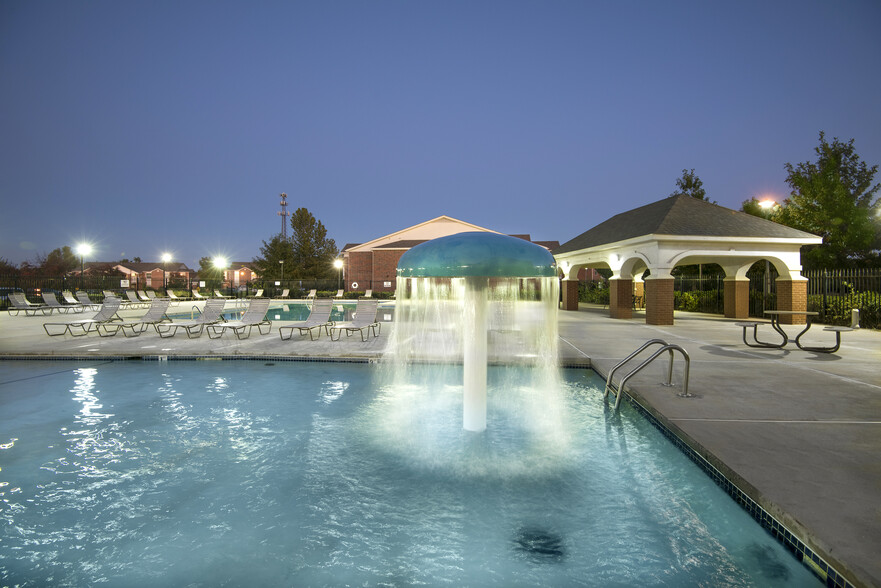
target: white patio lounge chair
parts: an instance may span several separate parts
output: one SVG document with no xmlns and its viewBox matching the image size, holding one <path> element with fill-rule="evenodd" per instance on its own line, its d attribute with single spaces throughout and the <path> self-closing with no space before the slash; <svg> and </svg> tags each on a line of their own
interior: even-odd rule
<svg viewBox="0 0 881 588">
<path fill-rule="evenodd" d="M 264 289 L 259 289 L 253 294 L 252 298 L 259 298 L 263 297 Z"/>
<path fill-rule="evenodd" d="M 318 336 L 320 336 L 322 326 L 327 334 L 329 334 L 328 328 L 334 324 L 329 318 L 332 310 L 333 302 L 331 299 L 316 299 L 312 304 L 310 314 L 305 321 L 279 327 L 279 332 L 281 340 L 289 340 L 292 338 L 294 329 L 298 329 L 301 336 L 308 332 L 312 340 L 316 340 L 312 330 L 318 330 Z M 284 335 L 287 330 L 287 336 Z"/>
<path fill-rule="evenodd" d="M 368 289 L 365 291 L 364 298 L 372 298 L 372 289 Z"/>
<path fill-rule="evenodd" d="M 157 298 L 152 301 L 149 309 L 144 316 L 135 321 L 118 323 L 116 322 L 107 322 L 99 324 L 96 327 L 100 336 L 112 336 L 117 334 L 121 329 L 125 337 L 133 337 L 138 336 L 144 332 L 150 325 L 154 326 L 159 323 L 172 320 L 165 314 L 170 304 L 170 300 Z"/>
<path fill-rule="evenodd" d="M 97 331 L 97 325 L 112 321 L 122 321 L 121 317 L 117 314 L 121 304 L 121 299 L 114 297 L 107 297 L 99 310 L 91 319 L 82 319 L 61 323 L 44 323 L 44 329 L 48 336 L 57 336 L 68 333 L 74 336 L 83 336 L 90 332 L 94 326 Z M 62 330 L 56 330 L 59 326 Z"/>
<path fill-rule="evenodd" d="M 284 289 L 283 289 L 282 293 L 277 298 L 284 299 L 288 298 L 290 293 L 290 289 L 286 289 L 288 288 Z"/>
<path fill-rule="evenodd" d="M 47 292 L 43 291 L 41 295 L 46 305 L 50 308 L 61 313 L 69 314 L 71 312 L 83 312 L 84 308 L 78 302 L 73 305 L 62 305 L 58 300 L 53 292 Z"/>
<path fill-rule="evenodd" d="M 360 332 L 362 341 L 367 341 L 366 335 L 372 331 L 374 337 L 378 336 L 377 329 L 381 329 L 381 324 L 375 320 L 378 308 L 378 300 L 372 299 L 359 299 L 357 303 L 355 313 L 352 321 L 336 324 L 330 328 L 330 334 L 331 340 L 337 341 L 340 339 L 342 331 L 346 332 L 347 337 L 356 331 Z M 337 331 L 337 336 L 334 340 L 334 331 Z"/>
<path fill-rule="evenodd" d="M 76 297 L 80 304 L 85 308 L 92 310 L 100 310 L 101 304 L 92 301 L 86 292 L 81 290 L 76 293 Z"/>
<path fill-rule="evenodd" d="M 343 289 L 339 289 L 336 294 L 333 298 L 336 299 L 342 299 L 344 295 L 344 291 Z"/>
<path fill-rule="evenodd" d="M 125 294 L 128 299 L 128 302 L 123 301 L 122 304 L 123 308 L 127 309 L 138 308 L 147 308 L 150 304 L 141 300 L 137 295 L 135 291 L 130 290 L 126 290 Z"/>
<path fill-rule="evenodd" d="M 190 299 L 190 297 L 180 297 L 176 295 L 172 289 L 168 289 L 167 291 L 167 295 L 169 299 L 173 302 L 179 302 L 177 303 Z"/>
<path fill-rule="evenodd" d="M 311 289 L 307 295 L 306 294 L 305 299 L 314 299 L 316 298 L 317 290 L 315 289 Z"/>
<path fill-rule="evenodd" d="M 70 291 L 66 290 L 62 292 L 62 298 L 64 303 L 72 305 L 82 305 L 74 296 Z"/>
<path fill-rule="evenodd" d="M 45 305 L 30 303 L 23 292 L 12 292 L 8 294 L 8 300 L 12 305 L 7 309 L 9 314 L 17 316 L 19 313 L 24 312 L 26 316 L 35 316 L 38 312 L 44 315 L 52 314 L 52 308 Z"/>
<path fill-rule="evenodd" d="M 268 334 L 271 330 L 271 322 L 265 318 L 271 302 L 269 299 L 252 299 L 246 311 L 240 320 L 214 324 L 206 326 L 209 337 L 213 339 L 220 338 L 227 329 L 231 329 L 239 340 L 249 338 L 252 327 L 256 326 L 261 335 Z M 264 334 L 262 328 L 265 324 L 268 330 Z"/>
<path fill-rule="evenodd" d="M 210 298 L 200 294 L 197 290 L 192 290 L 193 298 L 196 300 L 207 300 Z"/>
<path fill-rule="evenodd" d="M 214 292 L 214 297 L 224 299 L 228 299 L 232 297 L 222 294 L 219 289 L 215 289 Z"/>
<path fill-rule="evenodd" d="M 145 291 L 138 290 L 136 292 L 138 299 L 142 301 L 143 302 L 150 302 L 150 298 L 145 292 Z"/>
<path fill-rule="evenodd" d="M 205 327 L 225 320 L 222 315 L 225 305 L 225 301 L 221 299 L 211 299 L 206 302 L 204 307 L 199 316 L 193 320 L 177 322 L 159 323 L 155 324 L 154 327 L 159 335 L 164 338 L 174 337 L 180 327 L 186 331 L 188 338 L 197 338 L 201 336 Z"/>
</svg>

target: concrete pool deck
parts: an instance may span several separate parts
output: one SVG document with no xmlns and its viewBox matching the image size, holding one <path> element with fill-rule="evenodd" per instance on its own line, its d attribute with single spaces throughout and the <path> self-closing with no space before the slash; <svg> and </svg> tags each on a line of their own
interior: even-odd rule
<svg viewBox="0 0 881 588">
<path fill-rule="evenodd" d="M 666 375 L 666 359 L 662 357 L 628 382 L 628 393 L 730 479 L 744 492 L 856 586 L 881 586 L 881 338 L 881 331 L 860 330 L 843 334 L 841 349 L 834 354 L 807 353 L 790 344 L 785 350 L 747 348 L 734 321 L 711 315 L 676 313 L 674 326 L 647 326 L 639 313 L 631 320 L 611 320 L 606 309 L 582 304 L 578 312 L 559 312 L 560 353 L 564 363 L 589 363 L 604 377 L 617 362 L 649 339 L 660 338 L 683 347 L 691 355 L 690 398 L 679 398 L 673 389 L 659 385 Z M 281 342 L 275 322 L 270 335 L 262 336 L 255 331 L 248 340 L 239 341 L 229 332 L 221 340 L 189 339 L 183 334 L 164 340 L 151 331 L 139 337 L 48 337 L 41 326 L 46 322 L 61 322 L 91 315 L 10 316 L 0 312 L 0 359 L 18 356 L 68 357 L 141 356 L 292 356 L 364 360 L 380 358 L 393 328 L 391 322 L 383 325 L 381 335 L 364 342 L 356 335 L 334 343 L 325 336 L 314 342 L 307 337 Z M 816 345 L 828 344 L 833 336 L 817 326 L 804 339 Z M 677 356 L 674 363 L 674 383 L 681 382 L 683 360 Z M 128 318 L 143 315 L 142 310 L 124 312 Z M 800 328 L 791 325 L 786 330 L 794 335 Z"/>
</svg>

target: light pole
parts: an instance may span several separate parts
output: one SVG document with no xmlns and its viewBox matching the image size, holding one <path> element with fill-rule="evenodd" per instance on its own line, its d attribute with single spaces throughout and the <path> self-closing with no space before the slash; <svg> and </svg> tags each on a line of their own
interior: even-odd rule
<svg viewBox="0 0 881 588">
<path fill-rule="evenodd" d="M 338 269 L 339 278 L 338 281 L 338 288 L 342 288 L 341 283 L 342 278 L 341 277 L 343 265 L 343 261 L 338 258 L 334 260 L 333 264 L 336 269 Z"/>
<path fill-rule="evenodd" d="M 90 254 L 92 251 L 92 247 L 87 243 L 82 243 L 77 246 L 77 251 L 81 257 L 81 275 L 80 273 L 81 282 L 80 289 L 83 289 L 84 281 L 84 256 Z"/>
<path fill-rule="evenodd" d="M 163 253 L 161 258 L 163 262 L 164 282 L 164 290 L 168 288 L 167 264 L 172 258 L 171 254 L 167 253 Z"/>
<path fill-rule="evenodd" d="M 228 264 L 228 262 L 226 258 L 222 256 L 219 256 L 214 258 L 213 262 L 215 267 L 221 272 L 221 283 L 220 287 L 222 288 L 223 282 L 225 278 L 225 271 L 224 271 Z"/>
<path fill-rule="evenodd" d="M 283 288 L 284 272 L 284 260 L 280 260 L 279 263 L 280 263 L 281 271 L 281 284 Z"/>
</svg>

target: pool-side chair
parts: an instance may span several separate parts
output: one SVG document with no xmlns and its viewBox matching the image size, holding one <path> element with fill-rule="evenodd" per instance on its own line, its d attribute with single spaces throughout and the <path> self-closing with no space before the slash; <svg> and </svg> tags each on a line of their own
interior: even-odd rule
<svg viewBox="0 0 881 588">
<path fill-rule="evenodd" d="M 307 299 L 314 299 L 316 298 L 317 290 L 315 289 L 311 289 L 307 295 L 304 297 Z"/>
<path fill-rule="evenodd" d="M 117 314 L 121 304 L 121 299 L 114 297 L 105 298 L 100 310 L 91 319 L 82 319 L 61 323 L 44 323 L 44 329 L 48 336 L 57 336 L 68 333 L 74 336 L 83 336 L 89 333 L 94 327 L 97 332 L 97 326 L 112 321 L 118 321 L 122 322 L 122 318 Z"/>
<path fill-rule="evenodd" d="M 282 299 L 286 299 L 288 298 L 290 293 L 290 289 L 283 289 L 282 293 L 277 297 Z"/>
<path fill-rule="evenodd" d="M 197 290 L 192 290 L 193 298 L 197 300 L 207 300 L 210 298 L 200 294 Z"/>
<path fill-rule="evenodd" d="M 212 299 L 205 302 L 205 306 L 197 318 L 187 321 L 158 323 L 153 326 L 159 335 L 164 338 L 172 337 L 176 334 L 178 329 L 183 329 L 186 331 L 188 338 L 197 338 L 201 336 L 205 327 L 225 320 L 222 315 L 225 305 L 225 301 L 221 299 Z"/>
<path fill-rule="evenodd" d="M 8 309 L 8 314 L 17 316 L 19 313 L 24 312 L 26 316 L 35 316 L 38 312 L 43 315 L 52 314 L 52 308 L 45 305 L 30 303 L 23 292 L 12 292 L 8 294 L 8 299 L 11 305 Z"/>
<path fill-rule="evenodd" d="M 78 302 L 73 305 L 64 305 L 60 303 L 53 292 L 47 292 L 43 291 L 41 295 L 46 305 L 50 308 L 61 313 L 69 314 L 71 312 L 83 312 L 84 308 Z"/>
<path fill-rule="evenodd" d="M 149 303 L 145 302 L 139 298 L 136 292 L 131 290 L 126 290 L 125 294 L 128 299 L 128 302 L 123 302 L 122 304 L 124 309 L 141 308 L 147 308 L 149 305 Z"/>
<path fill-rule="evenodd" d="M 372 299 L 359 299 L 357 303 L 354 315 L 353 320 L 348 322 L 338 323 L 330 327 L 330 334 L 331 340 L 338 341 L 343 331 L 346 332 L 347 337 L 356 331 L 360 332 L 362 341 L 366 341 L 368 333 L 372 332 L 374 337 L 378 336 L 377 329 L 381 329 L 380 323 L 376 321 L 376 316 L 378 308 L 378 300 Z M 334 334 L 335 330 L 338 334 L 334 340 Z"/>
<path fill-rule="evenodd" d="M 143 317 L 135 321 L 127 322 L 105 322 L 95 326 L 100 336 L 112 336 L 117 334 L 121 330 L 125 337 L 133 337 L 138 336 L 144 332 L 149 326 L 154 326 L 159 323 L 168 322 L 171 320 L 166 313 L 171 301 L 167 299 L 156 298 L 151 302 L 150 307 Z"/>
<path fill-rule="evenodd" d="M 76 298 L 83 307 L 92 310 L 100 310 L 101 304 L 94 302 L 89 298 L 88 294 L 84 291 L 78 291 L 76 294 Z"/>
<path fill-rule="evenodd" d="M 238 339 L 245 339 L 249 337 L 252 328 L 256 326 L 261 335 L 268 334 L 271 330 L 271 321 L 265 318 L 271 302 L 269 299 L 252 299 L 246 311 L 240 320 L 221 323 L 217 323 L 206 326 L 209 337 L 213 339 L 220 338 L 227 329 L 232 330 Z M 267 332 L 263 332 L 263 326 L 267 326 Z"/>
<path fill-rule="evenodd" d="M 330 319 L 333 303 L 332 299 L 315 299 L 312 305 L 310 313 L 308 317 L 305 321 L 279 327 L 279 335 L 282 340 L 290 340 L 293 335 L 294 329 L 298 329 L 301 336 L 307 333 L 310 335 L 310 339 L 315 340 L 315 336 L 312 332 L 316 330 L 319 337 L 320 337 L 322 327 L 329 334 L 328 328 L 334 324 Z"/>
</svg>

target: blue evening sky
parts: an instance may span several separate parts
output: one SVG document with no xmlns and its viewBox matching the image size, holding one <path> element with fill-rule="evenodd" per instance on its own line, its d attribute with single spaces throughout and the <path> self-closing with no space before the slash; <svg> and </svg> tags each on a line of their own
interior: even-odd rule
<svg viewBox="0 0 881 588">
<path fill-rule="evenodd" d="M 668 196 L 684 168 L 694 168 L 712 200 L 735 210 L 750 197 L 786 197 L 784 163 L 812 160 L 820 129 L 830 138 L 855 139 L 858 154 L 871 165 L 881 163 L 881 1 L 513 1 L 144 1 L 0 0 L 0 256 L 15 264 L 84 239 L 96 244 L 95 261 L 137 256 L 153 262 L 166 250 L 195 268 L 200 257 L 222 253 L 239 262 L 258 256 L 261 243 L 281 231 L 278 193 L 287 192 L 290 211 L 305 206 L 324 224 L 337 243 L 363 242 L 444 214 L 506 233 L 530 233 L 534 239 L 566 241 L 615 214 Z"/>
</svg>

